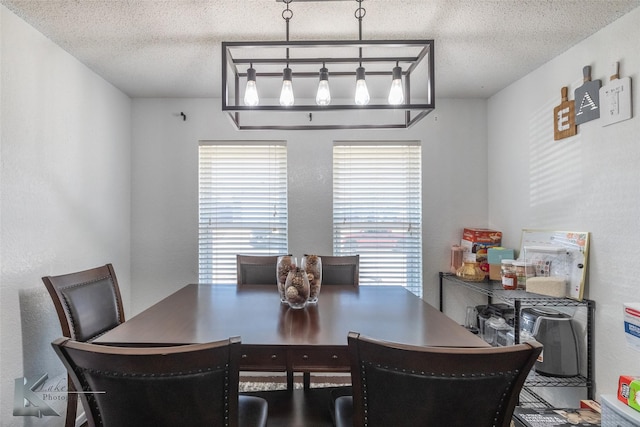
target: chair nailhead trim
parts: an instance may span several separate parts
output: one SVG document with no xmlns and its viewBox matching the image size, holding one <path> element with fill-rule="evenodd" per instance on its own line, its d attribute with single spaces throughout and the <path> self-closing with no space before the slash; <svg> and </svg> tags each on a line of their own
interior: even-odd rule
<svg viewBox="0 0 640 427">
<path fill-rule="evenodd" d="M 151 377 L 156 377 L 161 378 L 182 375 L 187 375 L 197 373 L 202 373 L 204 369 L 198 369 L 193 371 L 179 372 L 172 372 L 164 374 L 135 374 L 123 373 L 78 367 L 74 367 L 78 377 L 82 383 L 82 390 L 88 392 L 86 396 L 89 403 L 92 408 L 92 412 L 97 415 L 97 422 L 99 426 L 103 426 L 103 422 L 97 404 L 94 394 L 89 392 L 93 391 L 86 382 L 84 374 L 86 372 L 94 374 L 116 377 L 140 377 L 144 378 Z M 229 364 L 224 364 L 225 376 L 225 390 L 224 394 L 225 416 L 225 427 L 230 425 L 228 413 L 229 397 Z M 210 372 L 214 370 L 219 370 L 223 366 L 207 367 L 206 372 Z"/>
<path fill-rule="evenodd" d="M 225 380 L 224 395 L 225 417 L 225 427 L 227 427 L 230 425 L 229 412 L 228 408 L 229 406 L 229 383 L 230 385 L 229 376 L 229 363 L 225 364 Z"/>
<path fill-rule="evenodd" d="M 509 378 L 510 385 L 512 381 L 520 372 L 519 368 L 513 371 L 481 373 L 471 373 L 451 374 L 441 373 L 437 374 L 434 372 L 427 373 L 423 371 L 407 370 L 403 368 L 390 367 L 390 366 L 372 362 L 362 361 L 361 366 L 362 387 L 363 397 L 364 426 L 368 427 L 368 406 L 367 385 L 366 366 L 373 366 L 387 370 L 391 370 L 404 373 L 409 372 L 415 375 L 420 375 L 428 377 L 450 377 L 454 378 L 459 376 L 461 378 L 472 377 L 503 376 Z M 503 406 L 507 396 L 507 392 L 506 389 L 503 393 L 495 413 L 493 424 L 493 427 L 498 426 L 498 414 Z"/>
</svg>

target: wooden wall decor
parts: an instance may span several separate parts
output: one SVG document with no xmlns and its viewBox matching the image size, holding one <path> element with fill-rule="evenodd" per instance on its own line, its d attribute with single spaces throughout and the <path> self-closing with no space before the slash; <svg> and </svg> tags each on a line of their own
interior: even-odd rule
<svg viewBox="0 0 640 427">
<path fill-rule="evenodd" d="M 568 89 L 566 86 L 561 88 L 561 102 L 558 106 L 554 108 L 554 140 L 559 140 L 576 135 L 577 131 L 574 112 L 575 108 L 575 102 L 568 100 Z"/>
<path fill-rule="evenodd" d="M 583 85 L 575 89 L 574 93 L 575 111 L 575 121 L 576 125 L 582 124 L 600 117 L 599 92 L 601 85 L 601 80 L 591 80 L 591 67 L 586 65 L 583 69 Z"/>
<path fill-rule="evenodd" d="M 607 84 L 600 89 L 601 110 L 602 126 L 605 126 L 632 118 L 632 108 L 631 81 L 630 77 L 619 79 L 619 62 L 614 62 L 611 66 L 611 71 L 609 84 Z"/>
</svg>

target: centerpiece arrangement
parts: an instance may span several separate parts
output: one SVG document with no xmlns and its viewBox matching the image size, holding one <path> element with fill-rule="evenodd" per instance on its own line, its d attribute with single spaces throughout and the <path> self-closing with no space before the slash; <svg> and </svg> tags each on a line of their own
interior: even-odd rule
<svg viewBox="0 0 640 427">
<path fill-rule="evenodd" d="M 300 266 L 297 265 L 296 258 L 290 255 L 279 256 L 277 260 L 276 270 L 277 286 L 281 302 L 286 303 L 292 308 L 297 309 L 304 308 L 307 303 L 316 303 L 320 292 L 322 277 L 322 267 L 321 258 L 316 255 L 306 255 L 302 257 Z"/>
</svg>

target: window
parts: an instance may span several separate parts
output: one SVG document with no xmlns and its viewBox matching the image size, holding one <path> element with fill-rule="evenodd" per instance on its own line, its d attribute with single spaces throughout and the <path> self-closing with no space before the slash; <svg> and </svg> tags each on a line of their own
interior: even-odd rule
<svg viewBox="0 0 640 427">
<path fill-rule="evenodd" d="M 419 142 L 375 143 L 335 142 L 333 150 L 333 250 L 335 255 L 360 254 L 360 285 L 395 284 L 405 286 L 418 296 L 422 296 L 421 165 L 421 147 Z"/>
<path fill-rule="evenodd" d="M 236 282 L 236 254 L 275 255 L 287 252 L 287 170 L 286 147 L 285 142 L 200 142 L 199 154 L 199 283 L 231 284 Z"/>
</svg>

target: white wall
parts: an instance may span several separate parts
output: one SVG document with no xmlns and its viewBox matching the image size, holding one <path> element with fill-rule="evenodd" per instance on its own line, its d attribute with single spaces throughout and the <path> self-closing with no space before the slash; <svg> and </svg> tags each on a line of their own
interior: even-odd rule
<svg viewBox="0 0 640 427">
<path fill-rule="evenodd" d="M 421 140 L 423 144 L 424 262 L 425 299 L 435 304 L 437 300 L 437 272 L 448 268 L 450 245 L 460 239 L 462 227 L 466 225 L 487 226 L 487 211 L 486 104 L 485 100 L 436 100 L 437 110 L 408 130 L 346 131 L 235 131 L 228 117 L 221 112 L 221 102 L 217 99 L 135 99 L 133 103 L 132 242 L 132 299 L 134 312 L 140 311 L 188 283 L 198 280 L 198 201 L 197 197 L 198 169 L 198 140 L 286 140 L 288 145 L 289 190 L 289 251 L 300 256 L 305 252 L 332 253 L 332 141 L 337 140 Z M 179 112 L 185 112 L 187 120 L 183 121 Z"/>
<path fill-rule="evenodd" d="M 58 321 L 41 279 L 44 275 L 56 275 L 110 263 L 114 264 L 122 290 L 126 314 L 130 309 L 130 190 L 131 100 L 6 9 L 0 5 L 1 69 L 0 226 L 0 426 L 34 425 L 54 421 L 63 426 L 63 419 L 24 417 L 13 417 L 14 378 L 37 374 L 63 368 L 48 343 L 61 335 Z"/>
<path fill-rule="evenodd" d="M 623 337 L 622 302 L 640 301 L 640 283 L 634 269 L 640 238 L 640 200 L 638 186 L 640 179 L 640 149 L 638 137 L 640 133 L 640 107 L 638 87 L 640 83 L 640 9 L 636 9 L 604 29 L 492 97 L 488 104 L 489 221 L 491 226 L 504 232 L 504 245 L 519 248 L 521 229 L 526 228 L 585 231 L 591 231 L 587 297 L 596 301 L 595 330 L 595 373 L 596 395 L 615 392 L 619 374 L 640 374 L 640 353 L 627 348 Z M 553 141 L 553 108 L 560 104 L 560 87 L 568 85 L 572 100 L 574 89 L 582 84 L 582 66 L 592 65 L 592 78 L 608 83 L 612 61 L 620 61 L 620 76 L 632 76 L 634 118 L 604 128 L 599 119 L 580 125 L 576 136 L 558 141 Z"/>
<path fill-rule="evenodd" d="M 580 85 L 582 65 L 592 64 L 595 78 L 606 79 L 610 61 L 621 60 L 621 75 L 631 75 L 634 81 L 634 111 L 638 112 L 638 90 L 640 9 L 631 13 L 519 81 L 487 101 L 438 99 L 436 111 L 408 131 L 236 132 L 221 111 L 219 99 L 137 99 L 133 102 L 1 6 L 1 101 L 0 246 L 1 344 L 0 424 L 21 425 L 22 421 L 11 416 L 14 379 L 25 374 L 23 367 L 34 364 L 21 339 L 21 328 L 28 316 L 20 312 L 20 292 L 42 288 L 40 276 L 72 271 L 108 262 L 114 262 L 130 317 L 189 282 L 197 282 L 197 146 L 200 139 L 285 139 L 289 144 L 290 250 L 294 253 L 331 251 L 331 145 L 333 140 L 398 139 L 423 141 L 424 259 L 425 300 L 437 303 L 437 272 L 448 268 L 450 245 L 458 240 L 463 226 L 491 226 L 504 231 L 504 245 L 518 247 L 522 227 L 584 230 L 592 233 L 587 297 L 596 300 L 596 392 L 613 392 L 619 373 L 638 373 L 638 354 L 625 347 L 622 334 L 621 303 L 639 292 L 631 261 L 640 232 L 636 224 L 640 211 L 637 187 L 640 151 L 636 145 L 640 122 L 637 118 L 602 129 L 598 120 L 581 126 L 577 137 L 553 142 L 551 112 L 559 100 L 560 86 L 569 85 L 571 90 Z M 447 293 L 447 303 L 453 306 L 462 295 Z M 316 198 L 304 196 L 309 185 L 317 189 Z"/>
</svg>

